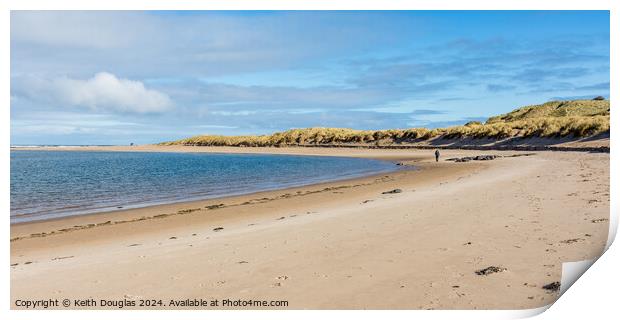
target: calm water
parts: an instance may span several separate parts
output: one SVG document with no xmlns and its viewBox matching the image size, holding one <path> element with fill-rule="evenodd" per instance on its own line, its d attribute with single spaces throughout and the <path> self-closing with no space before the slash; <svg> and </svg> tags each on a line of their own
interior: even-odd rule
<svg viewBox="0 0 620 320">
<path fill-rule="evenodd" d="M 268 155 L 249 155 L 177 153 L 48 151 L 11 151 L 11 223 L 45 219 L 64 216 L 115 210 L 119 207 L 130 208 L 156 204 L 220 197 L 349 178 L 396 170 L 397 166 L 388 162 L 364 159 L 327 157 Z"/>
</svg>

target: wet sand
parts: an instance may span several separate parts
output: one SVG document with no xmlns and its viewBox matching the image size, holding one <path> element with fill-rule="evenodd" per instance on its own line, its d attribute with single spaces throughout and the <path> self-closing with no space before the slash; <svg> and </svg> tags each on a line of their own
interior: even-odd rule
<svg viewBox="0 0 620 320">
<path fill-rule="evenodd" d="M 11 229 L 11 305 L 18 299 L 102 299 L 119 300 L 162 299 L 166 305 L 170 299 L 224 299 L 287 300 L 289 305 L 282 309 L 522 309 L 539 307 L 553 302 L 559 293 L 542 287 L 560 280 L 562 262 L 592 259 L 601 254 L 607 239 L 609 220 L 609 154 L 574 152 L 539 152 L 525 156 L 525 152 L 444 150 L 438 164 L 429 150 L 386 150 L 319 148 L 236 148 L 135 146 L 131 147 L 92 147 L 62 148 L 85 150 L 196 152 L 242 152 L 364 157 L 389 160 L 415 166 L 416 170 L 406 170 L 376 176 L 227 198 L 166 205 L 13 225 Z M 456 163 L 444 159 L 493 153 L 504 156 L 493 160 Z M 383 193 L 400 188 L 400 193 Z"/>
</svg>

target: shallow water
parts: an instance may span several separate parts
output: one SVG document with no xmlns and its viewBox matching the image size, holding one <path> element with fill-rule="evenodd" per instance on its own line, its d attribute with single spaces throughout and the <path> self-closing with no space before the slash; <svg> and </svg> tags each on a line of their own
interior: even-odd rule
<svg viewBox="0 0 620 320">
<path fill-rule="evenodd" d="M 130 152 L 40 151 L 11 150 L 11 223 L 48 219 L 65 216 L 108 211 L 167 203 L 222 197 L 344 179 L 397 170 L 397 166 L 389 162 L 367 159 L 332 157 L 250 154 L 172 153 Z"/>
</svg>

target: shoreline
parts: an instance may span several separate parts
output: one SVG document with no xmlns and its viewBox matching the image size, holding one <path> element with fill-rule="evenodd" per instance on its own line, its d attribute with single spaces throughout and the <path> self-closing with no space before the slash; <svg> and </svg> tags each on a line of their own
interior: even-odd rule
<svg viewBox="0 0 620 320">
<path fill-rule="evenodd" d="M 602 252 L 607 239 L 609 212 L 609 155 L 600 153 L 538 152 L 530 156 L 498 158 L 494 160 L 459 163 L 445 161 L 435 162 L 431 152 L 422 150 L 399 150 L 287 148 L 227 148 L 237 152 L 352 156 L 397 161 L 416 166 L 420 170 L 402 170 L 375 176 L 233 197 L 120 211 L 11 226 L 11 246 L 11 299 L 62 298 L 130 299 L 149 298 L 226 298 L 287 300 L 291 309 L 490 309 L 497 308 L 526 309 L 550 304 L 557 298 L 557 292 L 548 292 L 541 287 L 561 278 L 561 262 L 595 258 Z M 226 148 L 193 147 L 154 147 L 149 150 L 219 152 Z M 482 153 L 468 150 L 445 150 L 441 159 L 477 155 Z M 490 266 L 506 268 L 506 272 L 480 277 L 474 272 Z M 492 153 L 507 156 L 523 152 L 497 151 Z"/>
<path fill-rule="evenodd" d="M 154 204 L 139 205 L 136 207 L 126 207 L 104 211 L 70 215 L 45 219 L 27 221 L 11 223 L 11 227 L 32 224 L 50 222 L 68 219 L 75 220 L 82 220 L 80 219 L 71 219 L 82 217 L 95 216 L 99 219 L 105 219 L 106 216 L 110 216 L 115 213 L 121 213 L 132 212 L 138 210 L 158 210 L 162 208 L 173 208 L 189 206 L 195 207 L 196 206 L 215 204 L 224 201 L 237 201 L 241 199 L 261 197 L 268 194 L 297 192 L 297 190 L 312 189 L 331 188 L 336 187 L 342 184 L 350 184 L 363 183 L 370 180 L 379 179 L 383 176 L 399 172 L 420 170 L 420 168 L 411 166 L 411 168 L 402 168 L 386 172 L 375 173 L 361 176 L 313 183 L 296 186 L 285 187 L 251 192 L 247 193 L 218 196 L 212 198 L 183 200 Z"/>
<path fill-rule="evenodd" d="M 387 154 L 348 154 L 344 156 L 338 154 L 324 153 L 304 153 L 303 150 L 280 148 L 277 153 L 272 153 L 270 148 L 242 148 L 228 147 L 224 150 L 220 150 L 220 147 L 194 147 L 174 148 L 151 145 L 145 145 L 136 147 L 125 148 L 121 146 L 99 146 L 77 147 L 81 149 L 59 150 L 54 147 L 42 151 L 78 151 L 101 152 L 177 152 L 251 154 L 272 154 L 310 156 L 356 157 L 392 162 L 396 166 L 398 162 L 405 165 L 390 172 L 376 173 L 359 177 L 313 183 L 305 185 L 253 192 L 239 195 L 231 195 L 206 199 L 190 200 L 142 206 L 134 208 L 126 208 L 101 212 L 97 212 L 39 220 L 19 222 L 11 224 L 11 242 L 23 239 L 28 236 L 18 230 L 25 229 L 30 230 L 31 226 L 38 231 L 31 234 L 45 233 L 49 235 L 55 234 L 60 230 L 71 228 L 78 230 L 107 225 L 107 221 L 120 221 L 118 223 L 135 222 L 144 217 L 143 212 L 156 212 L 158 214 L 146 215 L 147 219 L 160 215 L 162 211 L 171 211 L 165 216 L 176 215 L 180 211 L 215 205 L 225 201 L 242 202 L 259 197 L 265 197 L 275 194 L 296 192 L 300 190 L 313 189 L 311 190 L 339 187 L 343 185 L 351 185 L 366 184 L 383 176 L 399 172 L 424 170 L 426 168 L 418 166 L 422 157 L 414 156 Z M 56 229 L 39 227 L 40 226 L 60 226 Z M 85 228 L 77 228 L 76 226 L 87 226 L 94 224 L 96 225 Z"/>
<path fill-rule="evenodd" d="M 389 171 L 380 171 L 358 174 L 348 177 L 324 180 L 323 181 L 303 183 L 299 185 L 285 186 L 269 188 L 262 190 L 255 190 L 247 192 L 242 192 L 230 194 L 218 195 L 212 197 L 204 198 L 199 197 L 191 199 L 189 198 L 170 201 L 148 202 L 142 202 L 134 205 L 114 206 L 106 207 L 84 212 L 73 212 L 69 214 L 57 213 L 51 217 L 14 222 L 10 222 L 10 226 L 48 221 L 58 220 L 73 217 L 93 215 L 104 215 L 120 211 L 124 211 L 148 208 L 153 208 L 161 206 L 174 206 L 211 201 L 217 202 L 219 200 L 233 199 L 237 197 L 251 196 L 269 192 L 284 191 L 291 189 L 320 186 L 321 185 L 330 185 L 338 183 L 354 182 L 360 179 L 377 177 L 395 172 L 406 170 L 418 170 L 418 168 L 409 165 L 403 166 L 398 166 L 398 161 L 374 159 L 376 160 L 390 162 L 396 167 Z M 33 214 L 19 215 L 18 217 L 28 216 L 41 217 L 45 215 Z M 305 156 L 303 155 L 289 155 L 292 156 Z"/>
</svg>

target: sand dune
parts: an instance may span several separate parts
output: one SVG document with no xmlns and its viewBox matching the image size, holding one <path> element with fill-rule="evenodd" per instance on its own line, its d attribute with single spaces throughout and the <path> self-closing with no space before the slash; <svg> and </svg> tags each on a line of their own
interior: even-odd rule
<svg viewBox="0 0 620 320">
<path fill-rule="evenodd" d="M 213 148 L 140 146 L 136 147 L 100 147 L 95 150 L 214 152 L 257 152 L 365 157 L 393 160 L 416 168 L 377 176 L 228 198 L 168 205 L 15 225 L 11 229 L 11 305 L 17 299 L 101 299 L 120 300 L 161 299 L 167 305 L 170 299 L 233 299 L 286 300 L 289 305 L 282 309 L 518 309 L 539 307 L 553 302 L 558 296 L 553 284 L 561 279 L 561 262 L 591 259 L 601 254 L 607 239 L 609 211 L 609 154 L 566 152 L 537 152 L 533 155 L 512 157 L 524 153 L 489 151 L 484 152 L 504 156 L 493 160 L 464 162 L 434 161 L 432 152 L 421 150 L 394 150 L 291 148 Z M 479 151 L 446 150 L 442 152 L 443 159 L 484 154 Z M 400 188 L 400 193 L 383 193 Z M 156 306 L 160 308 L 189 308 L 185 307 Z"/>
</svg>

